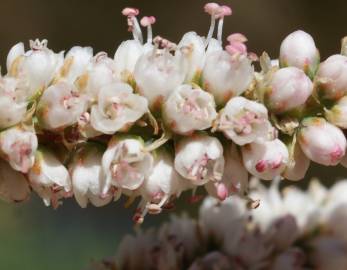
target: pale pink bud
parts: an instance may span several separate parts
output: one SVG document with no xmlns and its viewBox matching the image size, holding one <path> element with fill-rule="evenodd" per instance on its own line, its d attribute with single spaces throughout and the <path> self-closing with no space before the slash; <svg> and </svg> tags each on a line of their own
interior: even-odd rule
<svg viewBox="0 0 347 270">
<path fill-rule="evenodd" d="M 284 143 L 278 139 L 270 141 L 265 141 L 257 143 L 253 143 L 246 145 L 241 148 L 242 151 L 243 163 L 247 170 L 253 175 L 262 179 L 267 180 L 273 180 L 276 176 L 280 176 L 285 169 L 287 163 L 289 158 L 288 150 Z"/>
<path fill-rule="evenodd" d="M 320 58 L 319 52 L 311 35 L 301 30 L 298 30 L 288 35 L 282 42 L 280 49 L 280 54 L 279 59 L 281 67 L 285 67 L 290 66 L 296 67 L 304 71 L 309 77 L 313 78 L 317 69 L 319 64 Z"/>
<path fill-rule="evenodd" d="M 269 136 L 272 126 L 268 119 L 268 113 L 266 108 L 263 104 L 253 101 L 251 101 L 243 97 L 235 97 L 230 99 L 224 108 L 219 114 L 217 125 L 217 129 L 223 132 L 227 138 L 233 140 L 236 144 L 243 145 L 258 140 L 267 140 Z"/>
<path fill-rule="evenodd" d="M 112 200 L 113 194 L 109 193 L 107 194 L 103 194 L 102 191 L 105 185 L 105 175 L 102 169 L 102 165 L 103 147 L 95 144 L 89 144 L 82 146 L 77 152 L 73 158 L 72 162 L 69 166 L 69 171 L 71 176 L 73 191 L 75 198 L 79 205 L 83 208 L 87 207 L 88 202 L 92 203 L 94 206 L 99 207 L 103 206 L 107 204 Z"/>
<path fill-rule="evenodd" d="M 162 111 L 164 121 L 175 133 L 184 134 L 189 134 L 197 130 L 203 130 L 212 126 L 212 122 L 216 117 L 217 115 L 215 107 L 215 103 L 212 95 L 199 88 L 194 88 L 190 85 L 184 84 L 175 89 L 164 103 Z"/>
<path fill-rule="evenodd" d="M 229 144 L 224 146 L 224 158 L 225 160 L 224 173 L 221 181 L 217 182 L 208 182 L 205 187 L 210 196 L 212 196 L 220 200 L 223 200 L 233 194 L 237 194 L 244 195 L 248 187 L 248 174 L 247 170 L 243 167 L 242 159 L 237 149 L 235 144 Z"/>
<path fill-rule="evenodd" d="M 29 198 L 31 190 L 27 181 L 23 174 L 12 169 L 8 163 L 0 158 L 0 199 L 10 203 L 17 202 L 21 202 L 26 200 Z"/>
<path fill-rule="evenodd" d="M 144 97 L 134 94 L 132 88 L 127 83 L 114 83 L 102 87 L 98 95 L 98 104 L 92 106 L 91 111 L 91 126 L 96 130 L 108 134 L 112 134 L 124 128 L 128 128 L 148 111 L 148 102 Z"/>
<path fill-rule="evenodd" d="M 176 144 L 175 167 L 176 171 L 183 177 L 191 181 L 195 185 L 202 185 L 210 181 L 221 181 L 224 169 L 224 165 L 223 148 L 218 139 L 205 135 L 199 134 L 184 138 Z"/>
<path fill-rule="evenodd" d="M 333 166 L 338 164 L 341 160 L 345 154 L 346 148 L 346 139 L 342 131 L 337 127 L 329 123 L 323 118 L 315 117 L 307 118 L 302 121 L 300 129 L 298 135 L 298 141 L 303 151 L 308 158 L 317 163 L 327 166 Z"/>
<path fill-rule="evenodd" d="M 102 161 L 102 165 L 106 178 L 106 184 L 103 192 L 106 193 L 111 185 L 122 189 L 135 190 L 141 186 L 146 176 L 151 172 L 153 164 L 153 156 L 145 150 L 143 140 L 134 136 L 135 137 L 115 136 L 110 141 L 108 147 L 103 156 Z"/>
<path fill-rule="evenodd" d="M 0 133 L 0 148 L 1 154 L 9 163 L 15 170 L 25 173 L 27 173 L 34 163 L 35 157 L 35 153 L 37 149 L 38 145 L 38 141 L 37 137 L 35 133 L 31 131 L 27 131 L 20 127 L 17 126 L 6 130 Z"/>
<path fill-rule="evenodd" d="M 337 100 L 347 94 L 347 57 L 342 55 L 333 55 L 323 62 L 320 65 L 315 79 L 317 84 L 316 89 L 318 97 L 324 99 L 333 100 Z"/>
<path fill-rule="evenodd" d="M 326 108 L 325 113 L 325 117 L 330 123 L 343 129 L 347 129 L 347 96 L 344 96 L 335 103 L 333 107 L 328 110 Z"/>
<path fill-rule="evenodd" d="M 147 98 L 151 109 L 158 109 L 173 89 L 180 85 L 184 80 L 185 76 L 184 59 L 183 55 L 178 50 L 173 56 L 167 49 L 159 50 L 155 48 L 140 57 L 135 66 L 134 75 L 138 92 L 142 95 Z"/>
<path fill-rule="evenodd" d="M 86 111 L 87 107 L 87 97 L 79 92 L 74 85 L 66 82 L 59 82 L 51 86 L 46 89 L 43 94 L 38 104 L 37 109 L 37 115 L 39 122 L 40 126 L 48 130 L 59 130 L 72 125 L 76 123 L 81 115 Z"/>
<path fill-rule="evenodd" d="M 269 84 L 269 88 L 265 90 L 264 100 L 267 107 L 272 111 L 276 113 L 283 113 L 291 110 L 297 108 L 305 103 L 311 94 L 313 90 L 313 85 L 310 79 L 306 75 L 303 71 L 295 67 L 289 67 L 280 69 L 274 73 Z"/>
<path fill-rule="evenodd" d="M 43 148 L 39 148 L 36 152 L 35 157 L 35 162 L 33 166 L 28 173 L 28 177 L 31 185 L 33 189 L 43 200 L 46 206 L 52 205 L 55 209 L 61 204 L 60 200 L 61 198 L 70 197 L 72 189 L 70 176 L 67 170 L 63 164 L 57 159 L 54 154 L 47 149 Z"/>
<path fill-rule="evenodd" d="M 253 79 L 254 73 L 253 67 L 249 58 L 245 55 L 231 56 L 228 52 L 219 50 L 209 53 L 206 59 L 202 74 L 203 86 L 204 89 L 212 94 L 215 98 L 217 105 L 223 105 L 232 97 L 238 96 L 248 89 Z"/>
</svg>

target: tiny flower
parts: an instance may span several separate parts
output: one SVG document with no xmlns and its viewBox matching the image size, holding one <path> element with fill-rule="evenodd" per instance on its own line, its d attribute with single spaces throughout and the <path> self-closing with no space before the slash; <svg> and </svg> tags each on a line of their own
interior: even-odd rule
<svg viewBox="0 0 347 270">
<path fill-rule="evenodd" d="M 342 159 L 345 154 L 346 148 L 346 139 L 342 131 L 338 128 L 328 122 L 324 119 L 319 117 L 311 117 L 303 120 L 298 135 L 298 141 L 303 151 L 308 158 L 313 161 L 320 164 L 327 166 L 333 166 L 338 164 Z"/>
<path fill-rule="evenodd" d="M 268 112 L 266 108 L 263 104 L 253 101 L 251 101 L 243 97 L 235 97 L 230 99 L 224 108 L 220 111 L 216 125 L 216 129 L 223 132 L 226 137 L 232 140 L 239 145 L 243 145 L 254 141 L 267 140 L 272 128 L 271 124 L 268 119 Z"/>
<path fill-rule="evenodd" d="M 311 94 L 313 90 L 313 85 L 311 81 L 303 71 L 295 67 L 289 67 L 280 69 L 274 73 L 269 83 L 268 88 L 265 89 L 264 98 L 265 103 L 268 109 L 276 113 L 284 113 L 303 105 L 307 100 Z"/>
<path fill-rule="evenodd" d="M 98 104 L 92 106 L 91 111 L 91 124 L 93 128 L 106 134 L 113 134 L 122 129 L 130 127 L 135 122 L 141 118 L 148 110 L 148 101 L 143 97 L 132 93 L 132 89 L 129 84 L 121 83 L 114 83 L 102 87 L 98 95 Z"/>
<path fill-rule="evenodd" d="M 174 164 L 176 171 L 183 177 L 191 181 L 195 185 L 202 185 L 210 181 L 220 181 L 222 178 L 224 167 L 223 147 L 220 142 L 216 138 L 205 135 L 199 134 L 184 138 L 177 143 L 175 152 L 176 152 Z"/>
<path fill-rule="evenodd" d="M 142 55 L 137 62 L 135 66 L 134 75 L 138 92 L 148 99 L 150 109 L 158 109 L 171 92 L 173 90 L 183 82 L 185 77 L 185 59 L 180 51 L 176 51 L 174 56 L 169 52 L 169 48 L 159 49 L 155 48 Z"/>
<path fill-rule="evenodd" d="M 175 89 L 164 103 L 162 111 L 164 121 L 169 128 L 176 133 L 183 134 L 189 134 L 197 130 L 203 130 L 212 126 L 212 121 L 217 117 L 213 96 L 199 88 L 184 84 Z"/>
<path fill-rule="evenodd" d="M 110 141 L 102 159 L 102 165 L 106 178 L 106 183 L 103 193 L 107 192 L 110 186 L 112 185 L 118 188 L 132 190 L 139 188 L 142 184 L 146 176 L 151 172 L 153 164 L 153 156 L 145 150 L 143 141 L 140 138 L 132 137 L 114 136 Z"/>
<path fill-rule="evenodd" d="M 79 89 L 84 91 L 90 99 L 90 102 L 94 102 L 97 101 L 98 94 L 101 88 L 106 85 L 116 82 L 119 82 L 120 78 L 118 77 L 119 73 L 117 71 L 115 61 L 107 56 L 107 53 L 103 52 L 100 52 L 94 56 L 91 62 L 87 68 L 87 70 L 84 74 L 80 76 L 76 83 Z"/>
<path fill-rule="evenodd" d="M 33 166 L 28 173 L 28 177 L 30 181 L 30 184 L 33 189 L 43 200 L 46 206 L 52 205 L 55 209 L 61 204 L 60 199 L 63 198 L 70 197 L 72 188 L 71 185 L 71 180 L 68 171 L 65 167 L 51 151 L 47 149 L 41 147 L 36 151 L 35 156 L 35 162 Z"/>
<path fill-rule="evenodd" d="M 0 159 L 0 199 L 10 203 L 13 202 L 19 202 L 24 201 L 29 198 L 30 192 L 30 188 L 28 183 L 24 175 L 12 169 L 10 165 L 4 160 Z"/>
<path fill-rule="evenodd" d="M 325 117 L 330 123 L 343 129 L 347 129 L 347 96 L 344 96 L 335 103 L 332 108 L 328 109 L 325 110 Z"/>
<path fill-rule="evenodd" d="M 152 169 L 149 172 L 140 188 L 140 193 L 145 201 L 150 204 L 149 211 L 153 210 L 160 211 L 161 207 L 165 205 L 168 201 L 170 197 L 174 195 L 179 196 L 181 192 L 185 189 L 186 183 L 181 178 L 174 168 L 173 158 L 171 154 L 167 152 L 163 149 L 156 150 L 154 157 L 154 161 Z"/>
<path fill-rule="evenodd" d="M 315 79 L 316 83 L 316 91 L 319 97 L 323 99 L 332 100 L 337 100 L 347 94 L 347 57 L 342 55 L 333 55 L 323 62 L 320 65 Z"/>
<path fill-rule="evenodd" d="M 71 48 L 67 54 L 66 55 L 63 66 L 60 70 L 60 76 L 66 81 L 70 83 L 74 83 L 76 79 L 86 72 L 87 68 L 91 61 L 93 56 L 93 49 L 90 47 L 84 47 L 76 46 L 72 48 Z"/>
<path fill-rule="evenodd" d="M 47 40 L 37 41 L 30 41 L 30 46 L 31 50 L 24 52 L 24 45 L 15 45 L 11 50 L 8 57 L 7 63 L 10 73 L 10 75 L 16 77 L 26 83 L 27 87 L 27 97 L 30 97 L 42 88 L 47 87 L 63 63 L 63 52 L 56 54 L 51 50 L 47 48 Z"/>
<path fill-rule="evenodd" d="M 241 148 L 242 151 L 243 163 L 247 170 L 253 175 L 262 179 L 267 180 L 273 180 L 277 176 L 281 175 L 281 174 L 285 169 L 289 156 L 287 148 L 282 141 L 277 139 L 270 141 L 265 141 L 257 143 L 253 143 L 246 145 Z"/>
<path fill-rule="evenodd" d="M 0 150 L 1 154 L 9 163 L 14 169 L 23 173 L 27 173 L 32 166 L 34 165 L 35 155 L 38 145 L 38 140 L 36 135 L 34 132 L 25 130 L 20 127 L 16 126 L 0 133 Z"/>
<path fill-rule="evenodd" d="M 210 196 L 223 200 L 233 194 L 238 194 L 243 195 L 247 192 L 248 186 L 248 174 L 247 170 L 243 166 L 241 157 L 237 149 L 235 144 L 229 144 L 224 146 L 224 158 L 225 160 L 224 173 L 221 181 L 217 182 L 208 182 L 205 187 Z"/>
<path fill-rule="evenodd" d="M 71 176 L 73 191 L 75 198 L 79 205 L 83 208 L 87 207 L 88 202 L 92 203 L 94 206 L 99 207 L 103 206 L 107 204 L 112 200 L 113 194 L 107 193 L 103 194 L 102 191 L 105 185 L 105 176 L 102 167 L 102 163 L 103 149 L 101 146 L 94 144 L 88 144 L 81 147 L 76 153 L 71 164 L 69 166 L 69 171 Z"/>
<path fill-rule="evenodd" d="M 79 92 L 74 85 L 67 82 L 59 82 L 56 84 L 52 85 L 45 90 L 38 104 L 37 109 L 37 115 L 39 122 L 40 126 L 48 130 L 59 130 L 72 125 L 76 123 L 81 115 L 86 111 L 87 107 L 87 97 Z"/>
<path fill-rule="evenodd" d="M 17 79 L 9 77 L 0 78 L 0 129 L 4 129 L 17 124 L 23 119 L 27 110 L 27 102 L 25 101 L 25 97 L 23 97 L 21 89 L 17 89 L 19 86 L 19 82 Z"/>
<path fill-rule="evenodd" d="M 294 147 L 292 160 L 290 159 L 284 172 L 283 175 L 286 179 L 295 181 L 303 179 L 305 176 L 310 164 L 310 160 L 309 160 L 301 149 L 300 145 L 297 142 Z"/>
<path fill-rule="evenodd" d="M 280 49 L 280 54 L 279 59 L 281 67 L 285 67 L 290 66 L 296 67 L 304 71 L 309 77 L 313 78 L 318 67 L 320 59 L 320 54 L 311 35 L 301 30 L 298 30 L 288 35 L 282 42 Z"/>
<path fill-rule="evenodd" d="M 187 32 L 182 38 L 178 45 L 178 48 L 187 50 L 185 55 L 184 55 L 187 59 L 188 67 L 186 76 L 184 81 L 188 83 L 192 81 L 197 83 L 200 78 L 204 63 L 205 59 L 205 46 L 203 38 L 199 36 L 194 32 Z"/>
<path fill-rule="evenodd" d="M 234 56 L 230 55 L 227 51 L 220 50 L 208 53 L 205 63 L 202 74 L 203 88 L 214 95 L 217 105 L 224 105 L 232 97 L 238 96 L 248 89 L 254 77 L 254 71 L 250 59 L 245 55 L 241 54 Z"/>
</svg>

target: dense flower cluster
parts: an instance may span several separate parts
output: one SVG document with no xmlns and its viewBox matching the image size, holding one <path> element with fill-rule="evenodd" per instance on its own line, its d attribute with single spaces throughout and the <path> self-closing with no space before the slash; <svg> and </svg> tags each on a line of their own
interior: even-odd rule
<svg viewBox="0 0 347 270">
<path fill-rule="evenodd" d="M 223 47 L 222 29 L 225 17 L 233 13 L 229 7 L 208 2 L 204 8 L 211 17 L 211 25 L 206 38 L 194 32 L 185 33 L 178 45 L 158 36 L 153 38 L 152 27 L 156 20 L 153 16 L 145 17 L 138 21 L 139 10 L 126 7 L 122 13 L 126 17 L 133 39 L 122 42 L 112 59 L 104 51 L 94 55 L 91 47 L 74 47 L 66 53 L 56 53 L 47 47 L 47 41 L 30 41 L 30 49 L 26 51 L 22 42 L 13 46 L 7 57 L 7 74 L 0 77 L 0 176 L 0 194 L 3 199 L 14 202 L 25 200 L 32 189 L 49 205 L 57 208 L 64 198 L 74 196 L 82 208 L 89 203 L 100 207 L 123 195 L 129 196 L 128 204 L 141 197 L 134 220 L 141 223 L 146 213 L 156 213 L 186 190 L 194 191 L 202 185 L 210 195 L 222 200 L 235 193 L 243 197 L 253 206 L 258 205 L 248 197 L 248 174 L 270 181 L 279 175 L 291 180 L 303 179 L 311 161 L 327 166 L 341 164 L 346 165 L 346 139 L 341 129 L 347 128 L 347 72 L 346 41 L 342 47 L 342 54 L 335 55 L 320 63 L 319 53 L 311 36 L 303 31 L 297 31 L 286 37 L 281 46 L 279 60 L 272 60 L 265 52 L 260 58 L 247 51 L 245 36 L 237 32 L 227 37 L 227 45 Z M 261 71 L 255 71 L 252 62 L 260 60 Z M 143 38 L 141 27 L 147 27 L 147 40 Z M 217 22 L 217 36 L 213 37 Z"/>
<path fill-rule="evenodd" d="M 134 235 L 126 235 L 121 242 L 115 257 L 101 262 L 96 262 L 89 268 L 94 270 L 121 269 L 134 270 L 140 269 L 173 270 L 178 269 L 201 270 L 213 269 L 226 270 L 234 269 L 299 270 L 309 269 L 332 270 L 343 270 L 347 268 L 347 236 L 346 229 L 347 221 L 346 204 L 347 180 L 340 181 L 330 189 L 325 188 L 316 180 L 311 182 L 309 188 L 306 192 L 291 186 L 279 192 L 277 181 L 269 189 L 259 184 L 252 195 L 260 198 L 263 203 L 256 209 L 249 210 L 242 199 L 236 196 L 231 197 L 222 202 L 210 197 L 205 199 L 200 209 L 198 219 L 193 219 L 185 215 L 179 217 L 173 216 L 171 220 L 156 230 L 141 231 Z"/>
</svg>

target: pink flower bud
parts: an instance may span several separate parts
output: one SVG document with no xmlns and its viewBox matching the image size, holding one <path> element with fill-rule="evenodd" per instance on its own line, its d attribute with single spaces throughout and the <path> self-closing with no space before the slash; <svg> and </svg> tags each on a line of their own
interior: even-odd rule
<svg viewBox="0 0 347 270">
<path fill-rule="evenodd" d="M 232 97 L 238 96 L 248 89 L 253 79 L 254 73 L 250 58 L 249 60 L 246 55 L 242 55 L 232 56 L 226 51 L 219 50 L 209 53 L 206 59 L 202 75 L 203 84 L 203 88 L 214 95 L 217 105 L 223 105 Z"/>
<path fill-rule="evenodd" d="M 260 143 L 253 143 L 246 145 L 241 148 L 242 151 L 243 163 L 247 170 L 253 175 L 262 179 L 267 180 L 273 180 L 276 176 L 280 176 L 283 171 L 284 171 L 289 158 L 288 150 L 284 143 L 278 139 L 270 141 L 264 141 Z"/>
<path fill-rule="evenodd" d="M 323 99 L 333 100 L 337 100 L 347 94 L 347 57 L 342 55 L 333 55 L 326 60 L 320 64 L 315 80 L 316 80 L 316 89 L 318 96 Z"/>
<path fill-rule="evenodd" d="M 219 117 L 217 123 L 217 129 L 223 132 L 227 138 L 233 140 L 236 144 L 243 145 L 258 140 L 268 139 L 270 131 L 272 128 L 271 124 L 268 119 L 268 113 L 266 108 L 263 104 L 253 101 L 251 101 L 243 97 L 235 97 L 230 99 L 224 108 L 219 114 Z"/>
<path fill-rule="evenodd" d="M 176 147 L 175 166 L 176 171 L 183 177 L 191 181 L 195 185 L 202 185 L 210 181 L 221 181 L 224 169 L 224 165 L 223 148 L 218 139 L 205 135 L 199 134 L 184 138 L 178 142 Z"/>
<path fill-rule="evenodd" d="M 29 198 L 31 190 L 27 181 L 23 174 L 16 171 L 12 169 L 10 165 L 4 160 L 0 159 L 0 199 L 1 199 L 7 202 L 12 203 L 24 201 Z"/>
<path fill-rule="evenodd" d="M 302 126 L 298 134 L 298 141 L 303 151 L 308 158 L 317 163 L 327 166 L 333 166 L 338 164 L 341 160 L 345 154 L 346 148 L 346 139 L 343 133 L 340 129 L 333 125 L 329 123 L 323 118 L 315 117 L 307 118 L 302 121 L 301 126 Z"/>
<path fill-rule="evenodd" d="M 281 67 L 293 66 L 303 70 L 309 77 L 313 78 L 317 69 L 319 64 L 320 58 L 319 52 L 311 35 L 303 31 L 299 30 L 288 35 L 283 41 L 280 48 L 280 54 L 279 58 Z"/>
<path fill-rule="evenodd" d="M 199 88 L 193 88 L 192 86 L 184 84 L 178 87 L 173 91 L 163 105 L 163 110 L 162 112 L 164 121 L 175 133 L 184 134 L 189 134 L 197 130 L 203 130 L 212 126 L 212 121 L 217 117 L 213 96 Z"/>
<path fill-rule="evenodd" d="M 266 106 L 272 111 L 276 113 L 283 113 L 291 110 L 297 108 L 305 103 L 311 94 L 313 90 L 313 85 L 311 81 L 305 74 L 303 71 L 295 67 L 289 67 L 280 69 L 274 73 L 269 84 L 269 88 L 265 90 L 264 98 Z"/>
<path fill-rule="evenodd" d="M 336 102 L 334 106 L 330 109 L 329 110 L 325 110 L 325 117 L 330 123 L 343 129 L 347 129 L 347 96 L 344 96 Z"/>
<path fill-rule="evenodd" d="M 68 171 L 65 167 L 48 149 L 41 148 L 36 151 L 35 158 L 35 162 L 33 166 L 29 171 L 28 176 L 30 183 L 32 187 L 36 192 L 43 200 L 46 206 L 52 205 L 55 209 L 61 204 L 60 200 L 61 198 L 70 197 L 71 191 L 72 191 L 71 180 Z"/>
<path fill-rule="evenodd" d="M 35 155 L 38 145 L 38 140 L 36 135 L 34 132 L 25 130 L 20 127 L 13 127 L 0 133 L 0 148 L 1 154 L 5 160 L 7 160 L 14 169 L 23 173 L 27 173 L 32 166 L 34 165 Z"/>
</svg>

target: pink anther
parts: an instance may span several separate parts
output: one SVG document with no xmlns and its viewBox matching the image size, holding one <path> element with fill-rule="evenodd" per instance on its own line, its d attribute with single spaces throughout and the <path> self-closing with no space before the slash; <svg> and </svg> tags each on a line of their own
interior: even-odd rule
<svg viewBox="0 0 347 270">
<path fill-rule="evenodd" d="M 211 15 L 212 16 L 218 14 L 220 11 L 220 5 L 216 3 L 210 2 L 212 3 L 207 3 L 204 7 L 205 12 Z"/>
<path fill-rule="evenodd" d="M 234 33 L 232 34 L 227 37 L 227 41 L 230 43 L 241 42 L 239 43 L 244 43 L 248 41 L 248 40 L 243 34 L 239 33 Z"/>
<path fill-rule="evenodd" d="M 155 23 L 156 22 L 156 18 L 153 16 L 144 16 L 141 20 L 140 22 L 143 27 L 146 27 L 151 25 Z"/>
<path fill-rule="evenodd" d="M 132 17 L 137 16 L 139 14 L 139 10 L 135 8 L 127 7 L 122 10 L 122 14 L 125 16 Z"/>
</svg>

